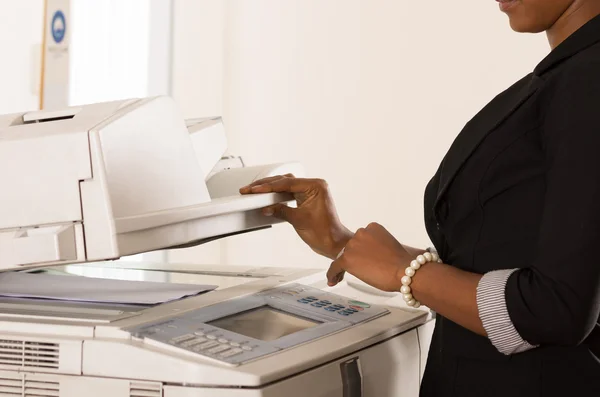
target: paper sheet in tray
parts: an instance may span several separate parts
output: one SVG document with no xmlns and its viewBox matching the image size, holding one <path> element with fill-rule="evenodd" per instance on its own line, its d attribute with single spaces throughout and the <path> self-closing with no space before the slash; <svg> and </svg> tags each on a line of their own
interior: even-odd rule
<svg viewBox="0 0 600 397">
<path fill-rule="evenodd" d="M 139 305 L 146 305 L 150 306 L 177 300 L 185 297 L 197 295 L 216 289 L 215 285 L 178 284 L 155 282 L 118 280 L 62 275 L 42 274 L 13 272 L 0 273 L 0 297 L 6 297 L 44 299 L 63 301 L 103 303 Z"/>
</svg>

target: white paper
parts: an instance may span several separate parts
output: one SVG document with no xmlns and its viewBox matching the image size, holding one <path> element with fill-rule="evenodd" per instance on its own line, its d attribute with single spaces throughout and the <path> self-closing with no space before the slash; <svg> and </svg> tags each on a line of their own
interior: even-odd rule
<svg viewBox="0 0 600 397">
<path fill-rule="evenodd" d="M 76 276 L 70 276 L 14 272 L 0 273 L 0 296 L 8 297 L 42 299 L 83 302 L 141 305 L 155 305 L 180 299 L 189 296 L 198 295 L 216 289 L 216 285 L 176 284 L 155 282 L 115 280 Z"/>
</svg>

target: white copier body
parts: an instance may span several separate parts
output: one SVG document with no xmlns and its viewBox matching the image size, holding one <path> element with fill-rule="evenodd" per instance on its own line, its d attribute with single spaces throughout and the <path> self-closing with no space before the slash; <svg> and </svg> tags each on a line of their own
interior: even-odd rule
<svg viewBox="0 0 600 397">
<path fill-rule="evenodd" d="M 335 288 L 326 288 L 323 270 L 277 268 L 254 269 L 138 263 L 129 267 L 142 271 L 165 271 L 199 281 L 218 280 L 216 291 L 148 307 L 48 300 L 0 298 L 0 397 L 182 397 L 417 396 L 430 324 L 427 311 L 401 308 L 401 297 L 376 291 L 352 278 Z M 0 207 L 0 268 L 3 272 L 70 266 L 122 267 L 126 265 L 111 260 L 138 253 L 196 244 L 228 235 L 270 227 L 276 220 L 260 215 L 261 207 L 291 201 L 291 196 L 275 194 L 240 196 L 238 188 L 259 178 L 287 173 L 302 174 L 302 168 L 296 163 L 224 169 L 221 160 L 227 145 L 220 117 L 185 121 L 172 100 L 167 96 L 0 116 L 0 186 L 4 187 Z"/>
</svg>

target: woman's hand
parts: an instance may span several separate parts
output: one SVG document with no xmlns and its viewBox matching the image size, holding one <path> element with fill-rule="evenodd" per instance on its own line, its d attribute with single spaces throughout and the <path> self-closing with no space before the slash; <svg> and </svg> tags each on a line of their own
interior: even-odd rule
<svg viewBox="0 0 600 397">
<path fill-rule="evenodd" d="M 335 259 L 353 235 L 340 221 L 332 198 L 326 182 L 319 179 L 301 179 L 290 174 L 282 176 L 278 176 L 262 179 L 240 189 L 240 194 L 255 194 L 260 193 L 283 192 L 292 193 L 297 203 L 297 208 L 293 208 L 280 204 L 263 209 L 263 214 L 280 218 L 290 223 L 304 242 L 310 246 L 314 251 L 331 259 Z"/>
<path fill-rule="evenodd" d="M 404 275 L 404 270 L 415 257 L 411 256 L 411 252 L 401 244 L 382 226 L 376 223 L 372 223 L 364 229 L 359 229 L 347 244 L 342 255 L 332 263 L 327 273 L 328 285 L 333 286 L 340 282 L 343 277 L 344 272 L 348 272 L 366 283 L 383 291 L 398 292 L 402 286 L 401 279 Z"/>
</svg>

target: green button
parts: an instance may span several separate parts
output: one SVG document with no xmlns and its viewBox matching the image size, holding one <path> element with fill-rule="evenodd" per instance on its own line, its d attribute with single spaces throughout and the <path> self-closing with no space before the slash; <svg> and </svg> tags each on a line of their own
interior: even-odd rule
<svg viewBox="0 0 600 397">
<path fill-rule="evenodd" d="M 363 302 L 357 301 L 349 301 L 349 304 L 365 308 L 369 308 L 372 307 L 368 304 Z"/>
</svg>

